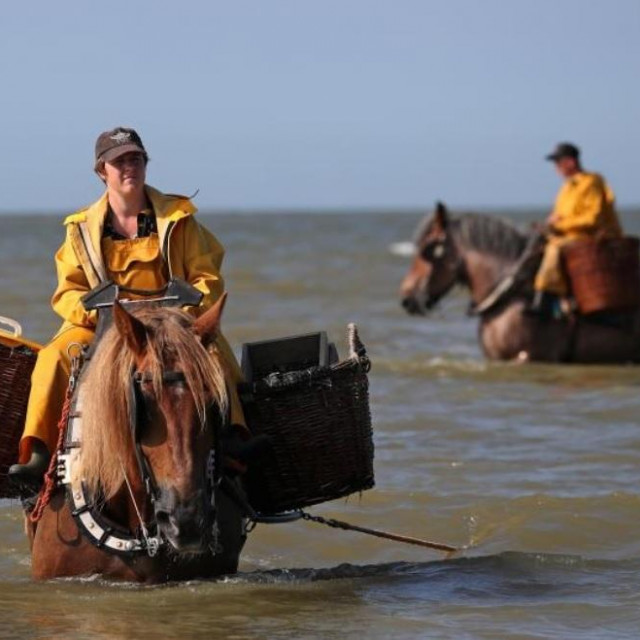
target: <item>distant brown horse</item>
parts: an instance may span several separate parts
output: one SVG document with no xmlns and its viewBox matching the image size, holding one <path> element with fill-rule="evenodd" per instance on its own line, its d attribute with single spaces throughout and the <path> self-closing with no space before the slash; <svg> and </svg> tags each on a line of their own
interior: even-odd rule
<svg viewBox="0 0 640 640">
<path fill-rule="evenodd" d="M 584 317 L 544 320 L 527 316 L 524 312 L 531 293 L 532 279 L 540 257 L 535 236 L 529 237 L 508 222 L 488 216 L 469 214 L 455 218 L 450 216 L 445 206 L 438 202 L 435 212 L 420 224 L 414 238 L 415 253 L 411 266 L 400 287 L 401 304 L 409 314 L 424 315 L 457 284 L 468 287 L 471 298 L 471 309 L 479 318 L 479 340 L 487 358 L 499 360 L 524 360 L 553 362 L 618 363 L 640 362 L 640 317 L 638 313 L 594 319 Z"/>
<path fill-rule="evenodd" d="M 235 572 L 245 536 L 242 510 L 219 488 L 220 458 L 215 456 L 228 401 L 223 366 L 214 345 L 225 298 L 194 322 L 187 314 L 176 309 L 141 309 L 133 315 L 116 302 L 113 309 L 114 323 L 99 343 L 80 382 L 81 425 L 67 436 L 66 487 L 57 490 L 36 526 L 28 525 L 32 546 L 32 574 L 37 579 L 94 574 L 112 578 L 149 582 L 206 577 Z"/>
</svg>

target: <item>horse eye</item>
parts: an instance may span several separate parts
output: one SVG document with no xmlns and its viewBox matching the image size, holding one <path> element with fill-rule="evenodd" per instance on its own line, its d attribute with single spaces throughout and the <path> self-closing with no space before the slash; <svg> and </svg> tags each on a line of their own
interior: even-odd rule
<svg viewBox="0 0 640 640">
<path fill-rule="evenodd" d="M 187 388 L 186 382 L 184 381 L 177 381 L 172 384 L 172 386 L 180 393 L 184 393 L 184 392 Z"/>
<path fill-rule="evenodd" d="M 439 260 L 443 258 L 446 252 L 444 244 L 440 242 L 435 242 L 427 245 L 423 252 L 423 256 L 426 260 L 435 261 Z"/>
</svg>

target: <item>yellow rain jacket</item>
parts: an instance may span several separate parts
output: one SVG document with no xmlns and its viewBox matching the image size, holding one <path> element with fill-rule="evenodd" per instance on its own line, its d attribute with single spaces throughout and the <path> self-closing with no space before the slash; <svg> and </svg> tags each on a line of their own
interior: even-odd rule
<svg viewBox="0 0 640 640">
<path fill-rule="evenodd" d="M 168 277 L 178 277 L 188 282 L 204 294 L 200 307 L 193 312 L 200 313 L 209 308 L 222 294 L 225 285 L 219 272 L 225 250 L 212 234 L 196 222 L 193 216 L 197 209 L 187 197 L 166 195 L 148 186 L 146 191 L 156 216 L 160 247 L 168 269 Z M 83 295 L 108 278 L 101 249 L 102 233 L 108 205 L 106 192 L 102 198 L 88 208 L 67 217 L 64 223 L 67 229 L 66 240 L 55 256 L 58 278 L 58 286 L 52 298 L 52 305 L 55 312 L 65 320 L 64 329 L 70 325 L 94 328 L 96 323 L 95 315 L 85 311 L 80 300 Z"/>
<path fill-rule="evenodd" d="M 93 205 L 70 216 L 65 220 L 66 238 L 55 257 L 58 276 L 58 285 L 52 299 L 52 307 L 64 320 L 62 327 L 50 343 L 40 351 L 32 376 L 32 387 L 28 406 L 24 433 L 20 446 L 19 462 L 27 462 L 31 453 L 31 437 L 43 440 L 51 453 L 55 449 L 58 433 L 57 424 L 62 409 L 70 368 L 69 348 L 71 344 L 91 342 L 96 322 L 95 312 L 87 313 L 81 303 L 82 296 L 105 280 L 112 279 L 119 285 L 145 289 L 159 289 L 169 277 L 180 277 L 203 293 L 202 305 L 190 311 L 197 315 L 211 306 L 222 294 L 224 285 L 220 272 L 224 249 L 213 235 L 194 220 L 196 209 L 187 197 L 166 195 L 148 186 L 146 192 L 155 212 L 158 232 L 146 238 L 117 241 L 101 237 L 108 207 L 107 193 Z M 243 412 L 234 388 L 242 376 L 232 351 L 223 336 L 218 336 L 217 345 L 229 368 L 232 422 L 244 426 Z"/>
<path fill-rule="evenodd" d="M 595 173 L 580 172 L 566 181 L 561 188 L 556 200 L 554 212 L 557 218 L 553 225 L 553 230 L 558 234 L 564 237 L 573 239 L 598 233 L 610 236 L 621 236 L 621 229 L 615 209 L 615 197 L 613 192 L 602 176 Z"/>
<path fill-rule="evenodd" d="M 563 245 L 573 241 L 598 235 L 605 237 L 618 237 L 623 234 L 615 209 L 615 195 L 603 177 L 595 173 L 580 172 L 566 181 L 559 191 L 554 208 L 555 218 L 551 228 L 551 235 L 545 249 L 543 259 L 534 283 L 534 288 L 539 291 L 545 291 L 563 297 L 568 296 L 569 288 L 561 263 Z"/>
</svg>

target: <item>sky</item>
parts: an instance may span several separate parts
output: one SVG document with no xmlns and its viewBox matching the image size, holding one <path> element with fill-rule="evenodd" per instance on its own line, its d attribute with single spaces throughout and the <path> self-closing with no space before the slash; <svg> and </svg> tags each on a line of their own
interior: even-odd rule
<svg viewBox="0 0 640 640">
<path fill-rule="evenodd" d="M 0 15 L 0 111 L 2 115 L 0 147 L 0 210 L 7 212 L 75 211 L 98 198 L 103 186 L 92 172 L 94 140 L 101 131 L 120 125 L 137 128 L 151 156 L 147 182 L 165 191 L 189 194 L 200 189 L 196 202 L 201 209 L 256 209 L 429 208 L 437 198 L 458 207 L 551 206 L 560 181 L 543 157 L 560 140 L 571 140 L 581 146 L 586 167 L 603 173 L 610 181 L 621 205 L 640 205 L 640 0 L 265 0 L 101 0 L 32 0 L 3 3 Z"/>
</svg>

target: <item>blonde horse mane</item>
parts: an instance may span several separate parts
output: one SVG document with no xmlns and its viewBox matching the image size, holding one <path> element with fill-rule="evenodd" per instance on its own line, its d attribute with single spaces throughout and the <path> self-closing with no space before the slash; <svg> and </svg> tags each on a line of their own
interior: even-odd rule
<svg viewBox="0 0 640 640">
<path fill-rule="evenodd" d="M 133 445 L 129 422 L 129 409 L 131 402 L 131 378 L 136 362 L 135 356 L 114 324 L 102 337 L 88 365 L 80 388 L 82 407 L 82 438 L 79 459 L 74 471 L 74 481 L 82 480 L 94 495 L 100 489 L 106 499 L 115 495 L 124 482 L 123 467 L 130 458 Z M 184 312 L 168 308 L 142 308 L 133 313 L 147 328 L 147 339 L 145 371 L 150 374 L 155 398 L 162 396 L 162 374 L 166 367 L 184 372 L 186 386 L 190 390 L 199 416 L 204 426 L 208 406 L 215 402 L 222 416 L 226 411 L 228 402 L 223 361 L 216 346 L 205 348 L 193 329 L 193 318 Z"/>
</svg>

